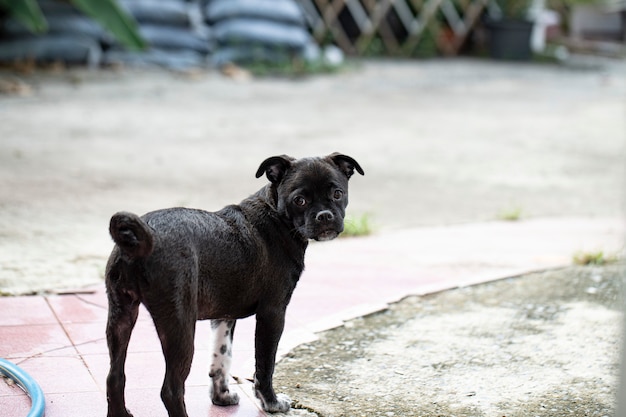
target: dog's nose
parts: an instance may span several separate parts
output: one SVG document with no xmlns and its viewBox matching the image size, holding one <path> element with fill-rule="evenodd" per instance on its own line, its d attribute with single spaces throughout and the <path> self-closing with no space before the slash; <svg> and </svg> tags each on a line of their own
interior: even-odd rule
<svg viewBox="0 0 626 417">
<path fill-rule="evenodd" d="M 316 216 L 316 221 L 321 222 L 328 222 L 333 220 L 334 216 L 331 211 L 327 210 L 324 210 L 319 212 Z"/>
</svg>

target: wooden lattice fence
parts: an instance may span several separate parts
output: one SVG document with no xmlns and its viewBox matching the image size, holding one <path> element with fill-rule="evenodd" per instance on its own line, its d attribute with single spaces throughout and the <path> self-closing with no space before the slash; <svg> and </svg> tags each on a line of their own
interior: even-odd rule
<svg viewBox="0 0 626 417">
<path fill-rule="evenodd" d="M 332 41 L 348 54 L 353 55 L 384 54 L 405 56 L 426 55 L 456 55 L 464 44 L 485 8 L 491 0 L 298 0 L 306 13 L 309 25 L 316 40 L 321 43 Z"/>
</svg>

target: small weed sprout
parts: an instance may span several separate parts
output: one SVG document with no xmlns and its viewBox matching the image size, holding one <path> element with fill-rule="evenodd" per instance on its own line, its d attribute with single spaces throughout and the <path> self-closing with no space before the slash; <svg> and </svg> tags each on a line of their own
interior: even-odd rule
<svg viewBox="0 0 626 417">
<path fill-rule="evenodd" d="M 610 263 L 614 263 L 618 261 L 618 257 L 615 255 L 610 255 L 606 254 L 602 251 L 582 252 L 582 251 L 576 253 L 573 257 L 573 263 L 577 265 L 581 265 L 585 266 L 590 265 L 605 265 Z"/>
<path fill-rule="evenodd" d="M 363 215 L 355 217 L 347 215 L 344 221 L 344 230 L 340 236 L 343 237 L 353 237 L 366 236 L 372 234 L 372 229 L 369 215 Z"/>
<path fill-rule="evenodd" d="M 517 221 L 521 219 L 522 215 L 522 209 L 519 207 L 512 207 L 514 208 L 504 209 L 506 210 L 501 210 L 498 215 L 498 219 L 506 221 Z"/>
</svg>

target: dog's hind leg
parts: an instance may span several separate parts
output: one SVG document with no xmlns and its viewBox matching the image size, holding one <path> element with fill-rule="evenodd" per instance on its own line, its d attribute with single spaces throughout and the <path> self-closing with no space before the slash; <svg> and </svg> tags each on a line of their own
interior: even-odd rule
<svg viewBox="0 0 626 417">
<path fill-rule="evenodd" d="M 189 308 L 183 311 L 177 307 L 171 314 L 160 312 L 159 316 L 152 315 L 155 325 L 161 343 L 166 365 L 165 376 L 161 391 L 161 397 L 170 417 L 187 417 L 184 395 L 185 391 L 185 382 L 190 372 L 194 351 L 194 344 L 196 313 L 195 309 Z"/>
<path fill-rule="evenodd" d="M 238 404 L 239 400 L 237 393 L 230 393 L 228 381 L 230 368 L 232 361 L 232 344 L 236 320 L 211 320 L 211 326 L 213 330 L 213 338 L 214 348 L 211 367 L 209 375 L 212 380 L 212 402 L 217 405 L 231 405 Z"/>
<path fill-rule="evenodd" d="M 124 392 L 126 379 L 124 369 L 130 337 L 138 316 L 139 301 L 126 292 L 119 292 L 109 289 L 108 293 L 109 303 L 109 312 L 106 330 L 106 335 L 110 358 L 110 368 L 106 383 L 107 387 L 108 417 L 133 417 L 125 407 L 125 401 Z"/>
</svg>

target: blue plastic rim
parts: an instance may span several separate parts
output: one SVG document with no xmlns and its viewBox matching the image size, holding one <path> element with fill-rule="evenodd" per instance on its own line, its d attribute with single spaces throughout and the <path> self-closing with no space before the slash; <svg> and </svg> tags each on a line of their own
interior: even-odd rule
<svg viewBox="0 0 626 417">
<path fill-rule="evenodd" d="M 4 375 L 17 383 L 28 395 L 31 399 L 31 409 L 27 416 L 28 417 L 44 417 L 45 403 L 43 392 L 40 387 L 32 377 L 18 366 L 4 359 L 0 358 L 0 374 Z"/>
</svg>

